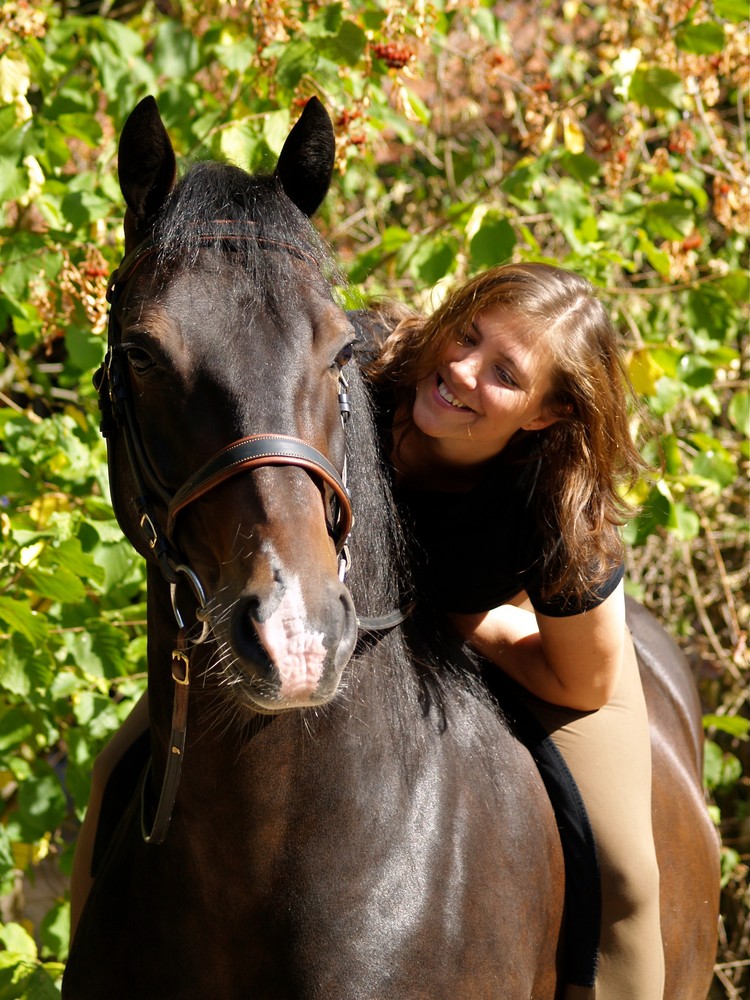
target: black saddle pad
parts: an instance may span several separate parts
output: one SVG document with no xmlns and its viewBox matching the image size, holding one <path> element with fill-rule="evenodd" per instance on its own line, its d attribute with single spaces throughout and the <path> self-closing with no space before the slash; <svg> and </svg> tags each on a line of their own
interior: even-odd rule
<svg viewBox="0 0 750 1000">
<path fill-rule="evenodd" d="M 488 687 L 499 703 L 511 731 L 529 751 L 540 773 L 554 811 L 560 835 L 565 867 L 565 909 L 564 976 L 568 984 L 591 988 L 594 984 L 598 960 L 601 924 L 601 878 L 595 840 L 584 802 L 577 784 L 560 750 L 526 704 L 524 689 L 505 675 L 494 664 L 488 664 L 482 672 Z"/>
</svg>

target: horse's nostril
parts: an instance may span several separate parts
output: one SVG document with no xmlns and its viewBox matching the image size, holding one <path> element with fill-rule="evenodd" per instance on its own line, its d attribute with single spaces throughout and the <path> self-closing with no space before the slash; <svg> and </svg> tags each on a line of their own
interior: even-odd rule
<svg viewBox="0 0 750 1000">
<path fill-rule="evenodd" d="M 256 597 L 249 597 L 239 602 L 232 616 L 230 639 L 232 647 L 236 655 L 244 661 L 245 668 L 259 677 L 267 677 L 271 675 L 274 668 L 266 650 L 260 641 L 256 629 L 255 624 L 259 619 L 260 600 Z"/>
</svg>

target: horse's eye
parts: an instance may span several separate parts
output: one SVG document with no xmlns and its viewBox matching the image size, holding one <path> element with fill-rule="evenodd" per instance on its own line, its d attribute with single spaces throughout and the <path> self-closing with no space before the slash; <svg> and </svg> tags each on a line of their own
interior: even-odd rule
<svg viewBox="0 0 750 1000">
<path fill-rule="evenodd" d="M 335 359 L 335 365 L 341 370 L 352 358 L 354 350 L 354 342 L 350 342 L 339 352 Z"/>
<path fill-rule="evenodd" d="M 145 351 L 136 347 L 129 347 L 126 352 L 128 362 L 135 374 L 141 376 L 145 374 L 153 368 L 155 363 L 152 357 Z"/>
</svg>

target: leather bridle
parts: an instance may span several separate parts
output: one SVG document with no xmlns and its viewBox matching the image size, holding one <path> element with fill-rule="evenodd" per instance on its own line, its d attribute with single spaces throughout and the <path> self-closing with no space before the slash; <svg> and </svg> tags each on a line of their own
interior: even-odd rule
<svg viewBox="0 0 750 1000">
<path fill-rule="evenodd" d="M 346 480 L 346 460 L 341 474 L 322 453 L 298 437 L 263 432 L 241 438 L 221 449 L 172 493 L 161 481 L 144 448 L 132 408 L 115 310 L 120 293 L 144 261 L 159 251 L 159 244 L 148 239 L 127 254 L 110 278 L 106 295 L 110 306 L 107 353 L 94 378 L 102 415 L 101 430 L 106 439 L 118 429 L 122 434 L 130 470 L 135 483 L 138 522 L 146 544 L 153 553 L 170 588 L 173 611 L 179 632 L 172 656 L 172 676 L 175 686 L 170 741 L 162 789 L 152 825 L 145 823 L 146 803 L 142 802 L 142 831 L 145 842 L 159 844 L 165 839 L 177 793 L 186 738 L 190 670 L 189 647 L 204 642 L 208 635 L 209 622 L 204 589 L 198 576 L 178 551 L 174 539 L 177 518 L 184 509 L 237 474 L 263 466 L 291 465 L 304 469 L 330 497 L 326 507 L 326 519 L 339 561 L 339 576 L 343 583 L 350 564 L 347 543 L 354 519 Z M 264 249 L 289 253 L 315 264 L 314 257 L 294 245 L 258 235 L 239 234 L 225 228 L 229 223 L 217 220 L 217 231 L 201 233 L 193 238 L 202 243 L 252 240 Z M 197 603 L 196 618 L 203 626 L 197 638 L 189 636 L 178 605 L 177 586 L 184 576 Z M 392 629 L 403 622 L 410 611 L 394 610 L 384 616 L 357 619 L 359 631 L 372 635 Z M 341 422 L 345 427 L 351 411 L 344 372 L 340 372 L 338 399 Z M 152 498 L 154 493 L 167 511 L 166 524 L 161 526 L 154 513 Z M 146 779 L 144 775 L 141 794 L 145 797 Z"/>
<path fill-rule="evenodd" d="M 351 503 L 345 481 L 345 465 L 341 474 L 322 453 L 301 439 L 292 436 L 268 433 L 250 435 L 233 442 L 218 452 L 171 494 L 163 485 L 144 449 L 133 413 L 125 375 L 122 369 L 122 350 L 117 339 L 118 325 L 115 316 L 115 304 L 124 287 L 144 260 L 158 251 L 159 245 L 150 240 L 141 244 L 125 257 L 108 282 L 107 299 L 110 304 L 108 350 L 103 364 L 95 376 L 102 414 L 102 432 L 106 438 L 111 433 L 113 425 L 122 431 L 129 463 L 137 487 L 139 523 L 146 542 L 158 559 L 162 573 L 171 585 L 176 583 L 175 570 L 186 562 L 175 554 L 174 531 L 178 514 L 199 498 L 241 472 L 265 465 L 292 465 L 302 468 L 331 492 L 329 530 L 343 566 L 349 559 L 344 552 L 353 521 Z M 346 425 L 351 409 L 343 371 L 340 375 L 338 402 L 342 423 Z M 158 496 L 167 509 L 166 525 L 160 529 L 152 511 L 149 490 Z M 198 234 L 201 242 L 234 241 L 249 237 L 228 232 Z M 254 236 L 253 240 L 269 247 L 308 256 L 297 248 L 275 240 Z"/>
</svg>

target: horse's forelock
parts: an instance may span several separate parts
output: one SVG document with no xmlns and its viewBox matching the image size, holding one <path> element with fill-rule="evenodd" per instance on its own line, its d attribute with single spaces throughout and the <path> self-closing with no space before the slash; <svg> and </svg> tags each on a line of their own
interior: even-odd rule
<svg viewBox="0 0 750 1000">
<path fill-rule="evenodd" d="M 155 225 L 154 240 L 159 247 L 160 262 L 164 265 L 186 267 L 194 266 L 199 252 L 212 242 L 206 237 L 214 233 L 216 248 L 232 255 L 234 269 L 238 275 L 250 275 L 260 290 L 264 288 L 270 293 L 283 289 L 286 295 L 300 281 L 299 259 L 314 262 L 327 282 L 341 284 L 343 279 L 322 239 L 306 217 L 290 200 L 275 177 L 249 174 L 235 166 L 211 161 L 194 164 L 170 194 Z"/>
</svg>

